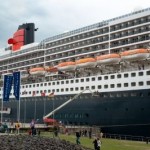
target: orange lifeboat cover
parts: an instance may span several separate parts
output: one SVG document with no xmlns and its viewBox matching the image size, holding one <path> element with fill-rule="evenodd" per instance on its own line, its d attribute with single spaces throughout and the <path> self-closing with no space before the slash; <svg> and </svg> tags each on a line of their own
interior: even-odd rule
<svg viewBox="0 0 150 150">
<path fill-rule="evenodd" d="M 113 58 L 120 58 L 120 55 L 118 54 L 107 54 L 105 55 L 97 56 L 96 58 L 97 60 L 101 60 Z"/>
<path fill-rule="evenodd" d="M 147 49 L 134 49 L 136 50 L 132 50 L 121 52 L 120 56 L 121 54 L 121 56 L 125 56 L 132 55 L 142 53 L 149 53 Z"/>
<path fill-rule="evenodd" d="M 44 71 L 46 70 L 42 67 L 36 67 L 38 68 L 34 68 L 30 69 L 30 72 L 43 71 Z"/>
<path fill-rule="evenodd" d="M 71 62 L 63 62 L 58 65 L 58 67 L 62 67 L 66 66 L 75 65 L 77 63 L 73 62 L 69 61 Z"/>
<path fill-rule="evenodd" d="M 50 67 L 45 69 L 47 70 L 45 71 L 52 72 L 57 72 L 58 71 L 57 67 Z"/>
<path fill-rule="evenodd" d="M 80 59 L 76 61 L 76 64 L 78 64 L 90 62 L 96 62 L 96 59 L 92 58 L 82 58 L 84 59 Z"/>
</svg>

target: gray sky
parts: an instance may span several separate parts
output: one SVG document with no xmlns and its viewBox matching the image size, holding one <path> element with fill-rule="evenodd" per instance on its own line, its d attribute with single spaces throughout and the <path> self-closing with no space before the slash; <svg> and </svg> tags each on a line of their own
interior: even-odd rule
<svg viewBox="0 0 150 150">
<path fill-rule="evenodd" d="M 19 25 L 30 22 L 34 22 L 36 27 L 40 29 L 36 33 L 35 37 L 35 41 L 38 42 L 46 38 L 68 31 L 89 25 L 99 22 L 132 12 L 136 9 L 141 9 L 150 7 L 150 0 L 4 0 L 0 5 L 0 48 L 7 46 L 7 41 L 13 34 L 17 29 Z"/>
</svg>

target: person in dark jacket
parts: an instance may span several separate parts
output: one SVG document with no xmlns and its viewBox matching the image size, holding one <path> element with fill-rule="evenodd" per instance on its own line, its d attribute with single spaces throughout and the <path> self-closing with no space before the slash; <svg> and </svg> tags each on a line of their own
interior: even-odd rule
<svg viewBox="0 0 150 150">
<path fill-rule="evenodd" d="M 96 137 L 93 142 L 94 146 L 94 150 L 97 150 L 98 146 L 97 139 Z"/>
<path fill-rule="evenodd" d="M 76 132 L 76 144 L 80 144 L 80 133 L 78 132 Z"/>
</svg>

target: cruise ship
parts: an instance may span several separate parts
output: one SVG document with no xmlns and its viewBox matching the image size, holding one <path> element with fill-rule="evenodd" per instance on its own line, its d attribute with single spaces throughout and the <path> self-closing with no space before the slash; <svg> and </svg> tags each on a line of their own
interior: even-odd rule
<svg viewBox="0 0 150 150">
<path fill-rule="evenodd" d="M 43 122 L 44 118 L 52 118 L 66 125 L 72 125 L 97 126 L 101 128 L 102 132 L 109 133 L 132 135 L 141 135 L 146 136 L 150 135 L 150 48 L 150 8 L 132 12 L 128 14 L 107 20 L 64 33 L 45 39 L 38 43 L 34 43 L 34 33 L 36 30 L 34 23 L 28 23 L 20 25 L 12 37 L 8 41 L 9 46 L 0 50 L 0 72 L 1 76 L 0 83 L 0 96 L 3 100 L 3 81 L 4 75 L 10 75 L 14 72 L 21 71 L 20 108 L 20 122 L 28 123 L 33 119 Z M 18 102 L 15 98 L 12 90 L 10 94 L 10 98 L 8 102 L 3 102 L 4 110 L 1 110 L 4 121 L 16 121 L 18 112 Z"/>
</svg>

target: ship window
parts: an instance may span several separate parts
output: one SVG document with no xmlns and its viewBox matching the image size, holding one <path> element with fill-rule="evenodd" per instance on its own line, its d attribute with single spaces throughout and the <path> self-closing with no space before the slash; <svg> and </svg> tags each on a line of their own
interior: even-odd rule
<svg viewBox="0 0 150 150">
<path fill-rule="evenodd" d="M 31 85 L 28 86 L 31 88 Z"/>
<path fill-rule="evenodd" d="M 121 74 L 119 74 L 118 73 L 117 78 L 121 78 Z"/>
<path fill-rule="evenodd" d="M 84 87 L 80 87 L 80 90 L 84 90 Z"/>
<path fill-rule="evenodd" d="M 107 80 L 108 78 L 108 76 L 104 76 L 104 79 Z"/>
<path fill-rule="evenodd" d="M 73 88 L 70 88 L 70 91 L 73 91 Z"/>
<path fill-rule="evenodd" d="M 26 85 L 26 88 L 28 88 L 28 85 Z"/>
<path fill-rule="evenodd" d="M 77 88 L 76 86 L 75 91 L 78 91 L 78 87 Z"/>
<path fill-rule="evenodd" d="M 140 93 L 139 96 L 142 97 L 145 95 L 142 93 Z"/>
<path fill-rule="evenodd" d="M 113 79 L 116 77 L 113 75 L 111 75 L 110 78 Z"/>
<path fill-rule="evenodd" d="M 71 80 L 71 83 L 74 83 L 74 80 Z"/>
<path fill-rule="evenodd" d="M 141 81 L 140 83 L 139 81 L 139 86 L 143 86 L 144 83 Z"/>
<path fill-rule="evenodd" d="M 128 97 L 128 93 L 123 93 L 124 98 L 125 97 Z"/>
<path fill-rule="evenodd" d="M 95 78 L 93 76 L 92 81 L 95 81 Z"/>
<path fill-rule="evenodd" d="M 139 72 L 139 76 L 143 76 L 143 72 Z"/>
<path fill-rule="evenodd" d="M 52 90 L 48 90 L 49 94 L 51 91 Z"/>
<path fill-rule="evenodd" d="M 93 89 L 95 89 L 95 86 L 90 87 Z"/>
<path fill-rule="evenodd" d="M 52 85 L 55 85 L 55 82 L 52 82 Z"/>
<path fill-rule="evenodd" d="M 89 78 L 86 78 L 86 81 L 89 82 Z"/>
<path fill-rule="evenodd" d="M 39 84 L 37 84 L 37 87 L 39 87 Z"/>
<path fill-rule="evenodd" d="M 101 85 L 98 85 L 98 89 L 101 89 L 102 88 Z"/>
<path fill-rule="evenodd" d="M 128 76 L 128 74 L 124 74 L 124 77 L 127 78 Z"/>
<path fill-rule="evenodd" d="M 119 83 L 118 82 L 117 87 L 121 87 L 121 84 Z"/>
<path fill-rule="evenodd" d="M 128 83 L 124 83 L 124 87 L 128 87 Z"/>
<path fill-rule="evenodd" d="M 51 84 L 49 81 L 48 85 L 50 86 Z"/>
<path fill-rule="evenodd" d="M 80 82 L 78 81 L 80 80 L 76 79 L 76 83 Z"/>
<path fill-rule="evenodd" d="M 61 84 L 64 84 L 64 81 L 61 81 Z"/>
<path fill-rule="evenodd" d="M 44 83 L 44 86 L 47 86 L 47 83 Z"/>
<path fill-rule="evenodd" d="M 115 97 L 114 93 L 110 93 L 110 97 Z"/>
<path fill-rule="evenodd" d="M 84 79 L 81 79 L 81 82 L 84 82 Z"/>
<path fill-rule="evenodd" d="M 55 90 L 58 92 L 59 92 L 59 89 Z"/>
<path fill-rule="evenodd" d="M 24 88 L 24 86 L 21 87 Z"/>
<path fill-rule="evenodd" d="M 111 84 L 110 87 L 113 88 L 116 86 L 113 84 Z"/>
<path fill-rule="evenodd" d="M 105 90 L 107 87 L 108 89 L 108 85 L 104 85 Z"/>
<path fill-rule="evenodd" d="M 62 87 L 61 92 L 64 92 L 64 89 Z"/>
<path fill-rule="evenodd" d="M 131 77 L 135 77 L 136 75 L 136 73 L 131 73 Z"/>
<path fill-rule="evenodd" d="M 66 84 L 69 84 L 69 82 L 70 81 L 66 80 Z"/>
<path fill-rule="evenodd" d="M 86 89 L 89 89 L 89 86 L 86 86 Z"/>
<path fill-rule="evenodd" d="M 121 93 L 117 93 L 116 97 L 117 95 L 117 97 L 121 97 Z"/>
<path fill-rule="evenodd" d="M 148 72 L 147 70 L 147 75 L 150 75 L 150 69 Z"/>
<path fill-rule="evenodd" d="M 131 86 L 136 86 L 136 82 L 131 82 Z"/>
<path fill-rule="evenodd" d="M 57 82 L 57 85 L 59 85 L 59 82 Z"/>
<path fill-rule="evenodd" d="M 31 91 L 29 91 L 29 94 L 31 94 Z"/>
<path fill-rule="evenodd" d="M 64 90 L 68 91 L 70 89 L 67 88 Z"/>
<path fill-rule="evenodd" d="M 52 89 L 52 92 L 55 92 L 55 89 Z"/>
<path fill-rule="evenodd" d="M 43 86 L 42 82 L 40 85 L 41 86 Z"/>
<path fill-rule="evenodd" d="M 98 80 L 102 80 L 102 77 L 98 77 Z"/>
<path fill-rule="evenodd" d="M 35 87 L 35 84 L 33 84 L 33 87 Z"/>
<path fill-rule="evenodd" d="M 147 81 L 147 85 L 150 85 L 150 81 Z"/>
<path fill-rule="evenodd" d="M 137 94 L 135 93 L 131 93 L 132 98 L 133 97 L 137 96 Z"/>
</svg>

